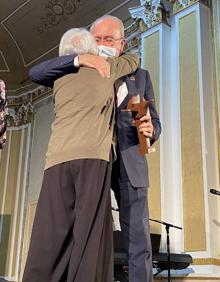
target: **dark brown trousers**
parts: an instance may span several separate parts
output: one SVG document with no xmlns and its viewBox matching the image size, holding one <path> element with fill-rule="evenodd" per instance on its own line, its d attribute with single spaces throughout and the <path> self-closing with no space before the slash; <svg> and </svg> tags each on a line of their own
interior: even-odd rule
<svg viewBox="0 0 220 282">
<path fill-rule="evenodd" d="M 60 164 L 46 170 L 44 175 L 43 182 L 35 217 L 28 256 L 23 277 L 23 282 L 112 282 L 113 270 L 112 226 L 110 194 L 110 181 L 111 169 L 110 164 L 103 160 L 89 159 L 83 159 L 81 160 L 75 160 Z"/>
</svg>

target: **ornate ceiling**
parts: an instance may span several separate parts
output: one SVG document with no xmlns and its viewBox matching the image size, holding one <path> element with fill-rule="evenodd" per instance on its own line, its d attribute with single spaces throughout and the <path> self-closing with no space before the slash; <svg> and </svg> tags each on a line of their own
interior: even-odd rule
<svg viewBox="0 0 220 282">
<path fill-rule="evenodd" d="M 19 90 L 31 83 L 28 79 L 27 75 L 28 71 L 33 65 L 38 63 L 43 60 L 56 56 L 58 52 L 57 48 L 60 38 L 65 31 L 71 27 L 76 27 L 87 26 L 93 22 L 96 18 L 108 13 L 118 16 L 126 23 L 131 21 L 128 8 L 138 5 L 141 2 L 137 0 L 110 0 L 44 0 L 1 0 L 0 19 L 0 78 L 4 80 L 8 90 Z"/>
</svg>

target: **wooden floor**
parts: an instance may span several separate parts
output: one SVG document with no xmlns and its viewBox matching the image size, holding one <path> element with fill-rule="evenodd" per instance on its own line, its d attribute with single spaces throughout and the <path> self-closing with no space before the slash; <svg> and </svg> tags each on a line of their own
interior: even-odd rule
<svg viewBox="0 0 220 282">
<path fill-rule="evenodd" d="M 191 275 L 190 276 L 184 277 L 172 277 L 171 280 L 173 282 L 184 282 L 182 281 L 191 282 L 211 282 L 218 281 L 220 282 L 220 275 L 212 275 L 211 277 L 207 275 L 208 276 Z M 159 277 L 154 279 L 154 282 L 166 282 L 168 281 L 166 277 Z"/>
</svg>

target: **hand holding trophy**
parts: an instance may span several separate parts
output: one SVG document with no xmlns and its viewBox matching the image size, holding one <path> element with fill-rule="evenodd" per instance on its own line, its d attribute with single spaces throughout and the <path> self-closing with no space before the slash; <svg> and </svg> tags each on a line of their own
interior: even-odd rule
<svg viewBox="0 0 220 282">
<path fill-rule="evenodd" d="M 122 110 L 128 112 L 132 112 L 136 127 L 138 135 L 140 145 L 139 150 L 140 154 L 147 154 L 153 152 L 155 152 L 155 148 L 151 148 L 150 142 L 150 138 L 146 138 L 143 134 L 144 133 L 139 132 L 139 127 L 141 124 L 140 118 L 144 116 L 145 115 L 150 115 L 149 108 L 149 104 L 152 102 L 154 102 L 154 99 L 149 100 L 147 101 L 139 95 L 135 95 L 137 96 L 132 96 L 128 103 L 127 108 L 128 109 Z"/>
</svg>

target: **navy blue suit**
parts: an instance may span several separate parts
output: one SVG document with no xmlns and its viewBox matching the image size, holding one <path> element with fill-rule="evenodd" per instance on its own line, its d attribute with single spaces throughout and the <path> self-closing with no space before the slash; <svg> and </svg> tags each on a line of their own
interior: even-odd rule
<svg viewBox="0 0 220 282">
<path fill-rule="evenodd" d="M 113 163 L 112 180 L 112 189 L 114 190 L 117 201 L 119 205 L 120 213 L 120 222 L 126 249 L 128 253 L 129 263 L 129 282 L 152 282 L 152 263 L 151 246 L 149 224 L 149 217 L 147 195 L 147 188 L 149 185 L 147 161 L 145 156 L 141 155 L 138 150 L 139 144 L 136 127 L 132 123 L 133 119 L 131 114 L 123 111 L 127 106 L 129 99 L 133 96 L 138 94 L 146 100 L 154 99 L 153 89 L 149 74 L 146 70 L 139 69 L 134 73 L 123 78 L 128 90 L 128 94 L 117 110 L 116 118 L 117 144 L 117 160 Z M 150 110 L 152 121 L 154 128 L 154 135 L 151 141 L 151 145 L 158 139 L 161 131 L 161 126 L 154 104 L 150 104 Z"/>
<path fill-rule="evenodd" d="M 153 88 L 148 71 L 139 68 L 135 73 L 127 76 L 123 78 L 128 90 L 128 94 L 117 109 L 116 114 L 117 159 L 113 164 L 112 183 L 112 189 L 114 190 L 120 211 L 120 221 L 126 247 L 129 257 L 129 282 L 152 282 L 152 271 L 151 248 L 149 225 L 149 220 L 147 200 L 147 187 L 149 186 L 147 160 L 145 156 L 141 155 L 138 150 L 139 145 L 136 127 L 132 123 L 132 115 L 121 110 L 126 108 L 129 99 L 133 96 L 138 94 L 147 100 L 154 99 Z M 69 55 L 49 60 L 38 65 L 31 69 L 29 73 L 31 80 L 39 84 L 52 87 L 55 80 L 68 73 L 77 72 L 79 69 L 73 66 L 74 55 Z M 154 103 L 151 103 L 150 108 L 151 117 L 154 128 L 154 135 L 151 139 L 151 145 L 158 139 L 161 132 L 161 127 L 158 115 L 156 111 Z"/>
</svg>

